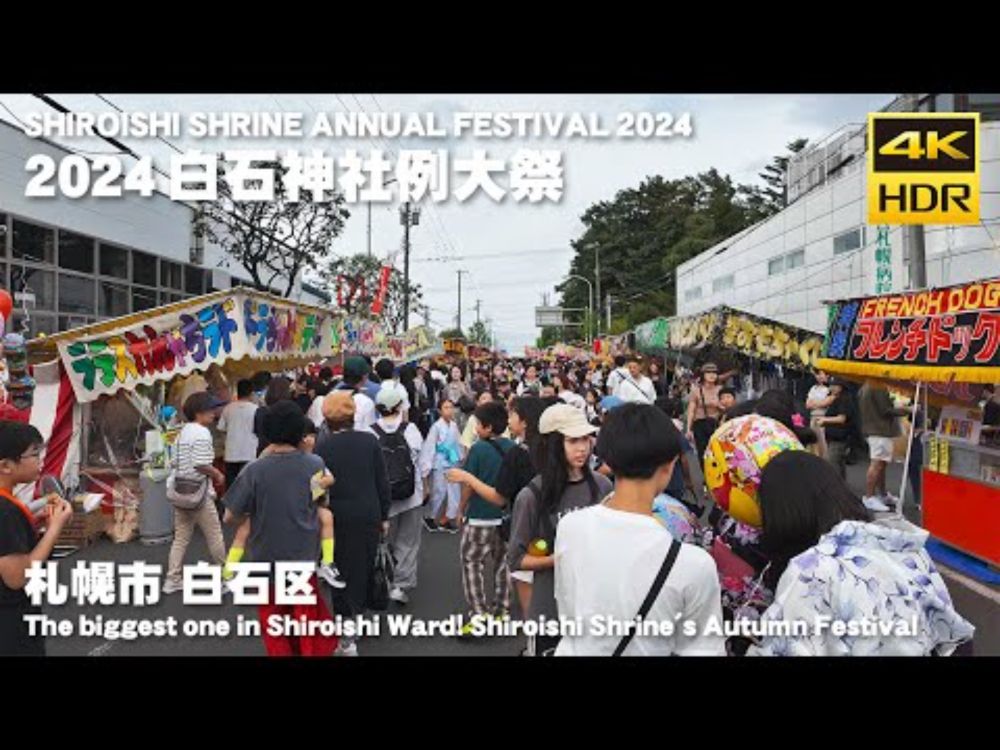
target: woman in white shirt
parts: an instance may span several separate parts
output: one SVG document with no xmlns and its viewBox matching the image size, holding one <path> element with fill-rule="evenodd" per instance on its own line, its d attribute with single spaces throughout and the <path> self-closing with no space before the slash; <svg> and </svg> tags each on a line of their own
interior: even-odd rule
<svg viewBox="0 0 1000 750">
<path fill-rule="evenodd" d="M 182 590 L 182 567 L 185 554 L 196 526 L 200 528 L 207 541 L 212 562 L 221 567 L 225 562 L 226 553 L 219 516 L 214 503 L 216 497 L 212 482 L 225 482 L 225 476 L 213 466 L 215 457 L 213 437 L 208 427 L 216 421 L 217 411 L 225 403 L 208 392 L 199 392 L 187 397 L 183 410 L 188 423 L 182 428 L 174 447 L 176 462 L 171 479 L 195 480 L 200 482 L 204 499 L 198 507 L 190 510 L 174 507 L 174 538 L 169 554 L 168 570 L 163 588 L 165 595 Z"/>
</svg>

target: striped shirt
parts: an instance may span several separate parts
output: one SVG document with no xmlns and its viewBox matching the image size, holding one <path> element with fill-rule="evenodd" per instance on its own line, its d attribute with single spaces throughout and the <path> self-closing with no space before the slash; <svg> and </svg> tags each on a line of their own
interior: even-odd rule
<svg viewBox="0 0 1000 750">
<path fill-rule="evenodd" d="M 188 423 L 183 427 L 177 440 L 175 448 L 177 459 L 177 466 L 176 477 L 194 479 L 204 476 L 196 471 L 194 467 L 203 466 L 211 466 L 215 458 L 214 444 L 211 432 L 205 427 L 196 423 Z"/>
</svg>

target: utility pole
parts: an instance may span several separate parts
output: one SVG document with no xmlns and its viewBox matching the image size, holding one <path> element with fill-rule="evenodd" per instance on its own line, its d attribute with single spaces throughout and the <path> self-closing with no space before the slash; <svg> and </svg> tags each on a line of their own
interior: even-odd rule
<svg viewBox="0 0 1000 750">
<path fill-rule="evenodd" d="M 424 326 L 430 328 L 430 309 L 426 304 L 423 308 L 424 322 Z"/>
<path fill-rule="evenodd" d="M 403 242 L 404 262 L 404 295 L 403 328 L 405 332 L 409 327 L 409 258 L 410 248 L 409 233 L 410 227 L 419 225 L 420 208 L 411 209 L 409 200 L 400 209 L 400 221 L 404 228 Z"/>
<path fill-rule="evenodd" d="M 477 326 L 480 322 L 481 300 L 477 298 L 475 307 L 476 313 L 476 320 Z"/>
<path fill-rule="evenodd" d="M 462 281 L 462 275 L 469 273 L 467 270 L 457 270 L 458 280 L 458 295 L 457 318 L 457 328 L 460 332 L 462 328 L 461 321 L 462 305 L 461 301 Z"/>
<path fill-rule="evenodd" d="M 601 296 L 600 271 L 599 258 L 599 246 L 595 244 L 595 274 L 596 298 L 598 305 L 600 304 Z M 600 314 L 598 313 L 596 317 L 596 327 L 597 325 L 596 337 L 600 339 Z M 610 332 L 610 319 L 609 317 L 608 331 Z"/>
<path fill-rule="evenodd" d="M 612 299 L 610 294 L 606 294 L 606 303 L 607 325 L 607 331 L 610 335 L 611 329 L 611 317 L 612 311 L 611 309 Z"/>
</svg>

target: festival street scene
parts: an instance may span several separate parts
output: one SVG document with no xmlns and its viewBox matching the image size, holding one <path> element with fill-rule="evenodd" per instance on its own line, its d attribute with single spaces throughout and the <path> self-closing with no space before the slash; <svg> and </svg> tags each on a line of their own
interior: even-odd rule
<svg viewBox="0 0 1000 750">
<path fill-rule="evenodd" d="M 1000 652 L 1000 94 L 356 94 L 0 94 L 0 657 L 596 657 L 999 656 Z"/>
</svg>

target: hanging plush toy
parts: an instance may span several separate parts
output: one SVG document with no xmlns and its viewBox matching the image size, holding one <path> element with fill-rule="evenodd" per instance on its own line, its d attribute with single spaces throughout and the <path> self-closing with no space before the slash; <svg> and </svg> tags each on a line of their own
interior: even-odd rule
<svg viewBox="0 0 1000 750">
<path fill-rule="evenodd" d="M 19 333 L 8 333 L 3 338 L 3 355 L 6 361 L 6 366 L 8 374 L 7 389 L 9 402 L 18 410 L 27 410 L 32 407 L 35 382 L 28 374 L 27 354 L 25 340 Z"/>
<path fill-rule="evenodd" d="M 755 527 L 762 527 L 762 520 L 757 495 L 762 470 L 775 455 L 786 450 L 805 450 L 792 431 L 775 420 L 755 414 L 751 414 L 728 421 L 713 434 L 704 457 L 704 472 L 707 485 L 720 507 L 735 519 Z"/>
</svg>

